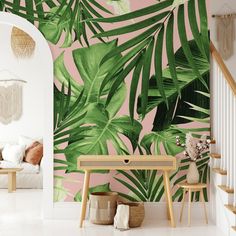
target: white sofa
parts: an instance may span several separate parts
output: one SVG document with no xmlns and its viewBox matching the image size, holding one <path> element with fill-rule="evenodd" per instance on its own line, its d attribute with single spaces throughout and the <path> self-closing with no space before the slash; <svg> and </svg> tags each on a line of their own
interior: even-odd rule
<svg viewBox="0 0 236 236">
<path fill-rule="evenodd" d="M 22 163 L 18 165 L 11 162 L 6 161 L 2 160 L 0 162 L 0 168 L 22 168 L 23 170 L 17 173 L 16 180 L 16 188 L 21 189 L 42 189 L 43 187 L 43 172 L 44 158 L 42 158 L 40 165 L 33 165 L 29 163 L 26 162 L 22 162 Z M 0 189 L 4 188 L 8 188 L 8 176 L 6 175 L 0 175 Z M 0 143 L 0 148 L 4 146 L 6 144 Z"/>
<path fill-rule="evenodd" d="M 42 189 L 43 187 L 43 175 L 42 164 L 40 167 L 39 165 L 35 166 L 31 164 L 24 162 L 23 162 L 19 165 L 14 165 L 13 163 L 5 161 L 0 161 L 0 167 L 3 168 L 22 168 L 23 170 L 17 173 L 16 180 L 16 188 L 21 189 Z M 8 176 L 6 175 L 0 175 L 0 188 L 7 188 L 8 186 Z"/>
</svg>

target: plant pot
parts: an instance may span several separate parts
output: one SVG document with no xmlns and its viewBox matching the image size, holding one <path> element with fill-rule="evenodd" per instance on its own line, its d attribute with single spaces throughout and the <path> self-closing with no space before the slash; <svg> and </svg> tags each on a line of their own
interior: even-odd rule
<svg viewBox="0 0 236 236">
<path fill-rule="evenodd" d="M 90 194 L 90 219 L 91 223 L 95 224 L 108 225 L 113 224 L 117 206 L 118 193 L 114 192 L 98 192 Z"/>
<path fill-rule="evenodd" d="M 187 183 L 190 184 L 194 184 L 199 183 L 199 172 L 197 168 L 196 162 L 190 162 L 190 163 L 187 175 Z"/>
</svg>

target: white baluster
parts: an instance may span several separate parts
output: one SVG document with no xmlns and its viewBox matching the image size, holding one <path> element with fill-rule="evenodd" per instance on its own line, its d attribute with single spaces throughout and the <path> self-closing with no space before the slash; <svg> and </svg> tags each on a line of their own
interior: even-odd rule
<svg viewBox="0 0 236 236">
<path fill-rule="evenodd" d="M 219 107 L 217 106 L 218 98 L 218 91 L 217 87 L 218 83 L 218 67 L 216 62 L 214 59 L 214 65 L 213 63 L 214 70 L 212 71 L 214 71 L 212 83 L 213 83 L 213 89 L 212 96 L 213 94 L 211 101 L 212 99 L 213 116 L 212 118 L 214 123 L 214 137 L 216 141 L 215 148 L 215 150 L 213 151 L 218 152 L 219 150 L 218 145 L 219 147 L 219 145 L 217 141 L 219 136 L 218 133 L 218 115 L 217 115 L 219 111 Z"/>
<path fill-rule="evenodd" d="M 236 117 L 236 97 L 233 93 L 233 98 L 232 111 L 233 117 L 232 124 L 233 122 L 232 134 L 233 132 L 232 137 L 233 137 L 232 140 L 232 157 L 234 160 L 233 170 L 234 176 L 234 206 L 236 206 L 236 159 L 235 161 L 236 155 L 236 121 L 235 123 Z"/>
<path fill-rule="evenodd" d="M 219 95 L 221 99 L 220 102 L 220 130 L 220 146 L 222 158 L 221 157 L 222 163 L 221 169 L 225 170 L 225 162 L 226 162 L 224 154 L 224 135 L 225 132 L 224 127 L 224 105 L 223 107 L 224 101 L 224 94 L 225 96 L 224 89 L 224 79 L 222 73 L 221 71 L 220 82 L 220 93 Z"/>
<path fill-rule="evenodd" d="M 234 156 L 234 142 L 233 144 L 234 138 L 234 128 L 235 124 L 234 119 L 236 118 L 235 116 L 235 112 L 233 106 L 234 95 L 230 88 L 229 97 L 229 128 L 230 132 L 229 143 L 229 147 L 230 161 L 231 159 L 230 166 L 230 186 L 229 186 L 232 190 L 234 187 L 235 178 L 234 167 L 235 163 Z"/>
<path fill-rule="evenodd" d="M 225 79 L 226 89 L 226 97 L 225 95 L 226 100 L 225 107 L 226 111 L 224 115 L 225 117 L 225 150 L 225 154 L 227 162 L 226 161 L 226 166 L 227 174 L 228 172 L 226 179 L 227 177 L 227 184 L 225 184 L 229 187 L 231 184 L 231 173 L 230 168 L 231 162 L 231 158 L 229 150 L 230 148 L 230 137 L 229 139 L 230 133 L 230 100 L 229 95 L 230 97 L 230 88 L 226 80 Z"/>
<path fill-rule="evenodd" d="M 223 100 L 222 99 L 223 113 L 223 121 L 222 132 L 223 136 L 222 145 L 223 160 L 224 165 L 223 166 L 223 170 L 227 170 L 227 163 L 228 161 L 226 153 L 226 145 L 227 129 L 226 125 L 227 123 L 226 110 L 227 104 L 226 106 L 227 101 L 226 98 L 227 94 L 226 85 L 227 87 L 225 77 L 221 78 L 223 79 L 223 92 L 222 96 Z"/>
<path fill-rule="evenodd" d="M 221 147 L 220 143 L 221 137 L 221 121 L 220 117 L 222 112 L 221 112 L 222 110 L 220 97 L 221 95 L 221 85 L 222 87 L 221 82 L 222 80 L 221 79 L 222 73 L 219 67 L 218 68 L 217 86 L 218 88 L 217 95 L 217 102 L 216 106 L 218 107 L 217 122 L 218 120 L 218 148 L 217 152 L 220 153 L 221 153 Z M 223 164 L 222 162 L 220 167 L 222 168 Z"/>
</svg>

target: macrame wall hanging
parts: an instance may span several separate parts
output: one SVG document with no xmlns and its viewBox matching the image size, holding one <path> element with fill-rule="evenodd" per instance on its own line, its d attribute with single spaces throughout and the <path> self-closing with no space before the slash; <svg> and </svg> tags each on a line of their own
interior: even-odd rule
<svg viewBox="0 0 236 236">
<path fill-rule="evenodd" d="M 226 60 L 233 56 L 234 52 L 235 31 L 235 20 L 236 14 L 232 13 L 225 13 L 223 14 L 217 14 L 212 16 L 216 18 L 217 36 L 218 46 L 219 52 L 224 60 Z M 232 11 L 230 6 L 226 3 L 221 7 L 221 11 L 223 10 L 226 12 Z"/>
<path fill-rule="evenodd" d="M 14 27 L 12 28 L 11 37 L 11 47 L 14 54 L 17 58 L 30 58 L 34 53 L 36 44 L 32 37 L 22 30 L 16 27 Z"/>
<path fill-rule="evenodd" d="M 26 81 L 18 79 L 2 79 L 6 76 L 2 76 L 2 72 L 0 75 L 0 123 L 7 125 L 13 121 L 16 121 L 20 119 L 22 115 L 22 104 L 23 84 L 27 82 Z"/>
<path fill-rule="evenodd" d="M 223 59 L 226 60 L 230 58 L 234 53 L 234 49 L 235 33 L 235 16 L 231 15 L 223 17 L 217 17 L 217 40 L 219 43 L 219 51 Z"/>
</svg>

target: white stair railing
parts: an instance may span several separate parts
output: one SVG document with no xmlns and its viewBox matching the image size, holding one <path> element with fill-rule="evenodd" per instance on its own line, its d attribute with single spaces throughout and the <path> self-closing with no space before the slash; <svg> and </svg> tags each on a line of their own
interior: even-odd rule
<svg viewBox="0 0 236 236">
<path fill-rule="evenodd" d="M 215 151 L 219 154 L 221 154 L 221 158 L 218 163 L 214 163 L 214 167 L 219 168 L 224 171 L 227 171 L 226 180 L 226 187 L 234 190 L 234 205 L 236 208 L 236 160 L 235 162 L 236 154 L 236 83 L 234 79 L 227 68 L 220 55 L 211 42 L 212 65 L 211 82 L 211 103 L 212 137 L 216 140 Z"/>
</svg>

